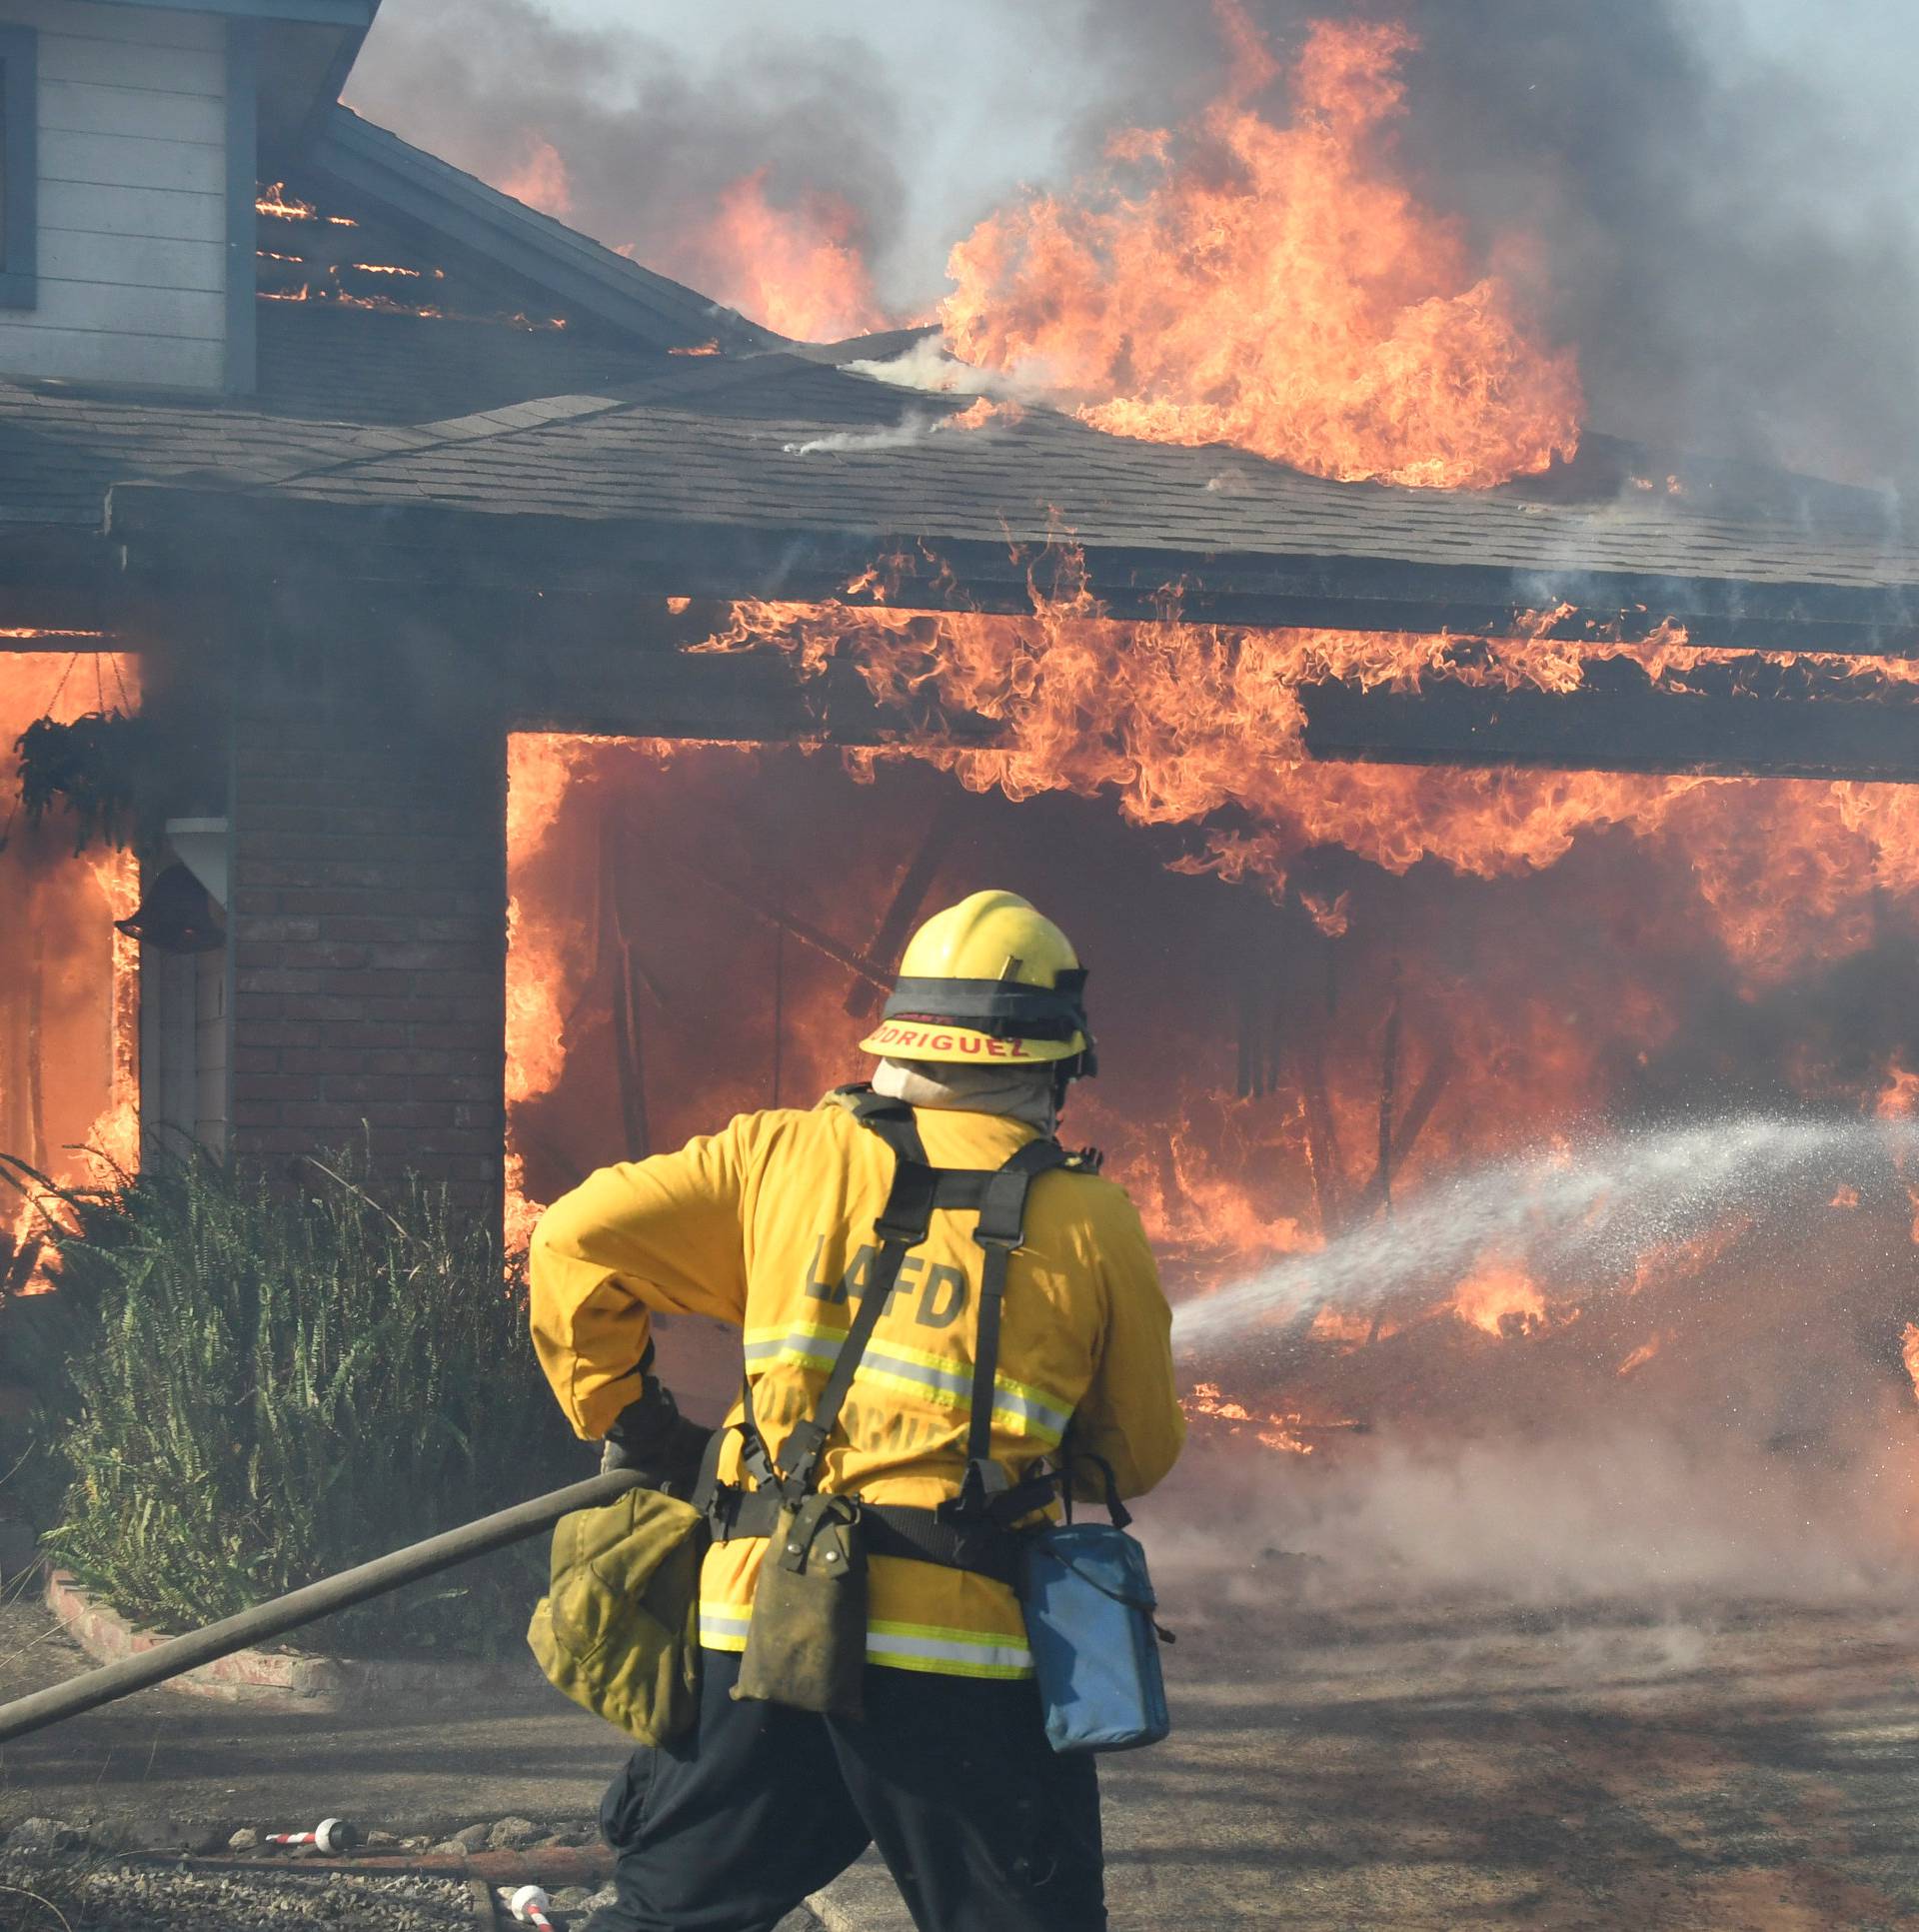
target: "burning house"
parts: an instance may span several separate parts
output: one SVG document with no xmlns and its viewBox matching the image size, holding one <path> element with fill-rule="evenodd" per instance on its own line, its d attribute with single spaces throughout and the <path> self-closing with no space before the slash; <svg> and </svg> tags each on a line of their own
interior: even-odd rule
<svg viewBox="0 0 1919 1932">
<path fill-rule="evenodd" d="M 787 340 L 424 153 L 338 104 L 373 0 L 235 0 L 214 14 L 95 0 L 0 0 L 7 109 L 6 272 L 0 280 L 0 735 L 53 795 L 137 826 L 142 860 L 16 813 L 0 942 L 0 1144 L 63 1179 L 189 1143 L 272 1161 L 363 1139 L 375 1160 L 441 1175 L 512 1233 L 591 1165 L 673 1143 L 740 1106 L 805 1102 L 859 1068 L 849 1053 L 917 917 L 984 880 L 1030 893 L 1081 939 L 1113 1051 L 1070 1123 L 1138 1199 L 1178 1293 L 1265 1294 L 1229 1346 L 1195 1324 L 1194 1408 L 1218 1431 L 1310 1453 L 1421 1385 L 1418 1407 L 1553 1409 L 1568 1387 L 1638 1387 L 1684 1356 L 1686 1400 L 1738 1408 L 1765 1442 L 1825 1440 L 1836 1361 L 1864 1367 L 1875 1424 L 1912 1406 L 1901 1346 L 1919 1346 L 1905 1120 L 1919 1103 L 1912 981 L 1919 865 L 1919 549 L 1882 492 L 1612 440 L 1582 422 L 1577 373 L 1363 156 L 1397 43 L 1316 37 L 1296 79 L 1315 110 L 1292 133 L 1229 97 L 1209 127 L 1271 220 L 1229 228 L 1247 274 L 1277 251 L 1324 265 L 1351 229 L 1286 233 L 1336 190 L 1378 244 L 1364 277 L 1294 276 L 1283 330 L 1232 314 L 1236 270 L 1185 287 L 1164 267 L 1201 191 L 1177 177 L 1095 220 L 1035 206 L 960 249 L 943 326 L 824 346 Z M 1490 1192 L 1468 1233 L 1403 1261 L 1422 1203 L 1468 1174 Z M 1651 1136 L 1657 1212 L 1609 1215 L 1620 1189 L 1619 1135 Z M 1567 1171 L 1583 1175 L 1572 1242 L 1544 1203 Z M 1791 1294 L 1833 1259 L 1814 1343 Z M 105 800 L 89 734 L 136 783 Z"/>
</svg>

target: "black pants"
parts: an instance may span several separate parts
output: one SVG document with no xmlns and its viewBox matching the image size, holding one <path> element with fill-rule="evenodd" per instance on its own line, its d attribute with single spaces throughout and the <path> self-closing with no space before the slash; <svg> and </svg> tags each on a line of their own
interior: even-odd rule
<svg viewBox="0 0 1919 1932">
<path fill-rule="evenodd" d="M 832 1719 L 729 1696 L 739 1672 L 738 1655 L 707 1651 L 698 1729 L 670 1747 L 639 1750 L 605 1795 L 600 1823 L 617 1862 L 618 1904 L 595 1913 L 588 1932 L 765 1932 L 877 1842 L 922 1932 L 1104 1932 L 1097 1776 L 1090 1757 L 1055 1755 L 1045 1739 L 1037 1694 L 1031 1682 L 977 1680 L 874 1666 L 867 1670 L 863 1721 Z"/>
</svg>

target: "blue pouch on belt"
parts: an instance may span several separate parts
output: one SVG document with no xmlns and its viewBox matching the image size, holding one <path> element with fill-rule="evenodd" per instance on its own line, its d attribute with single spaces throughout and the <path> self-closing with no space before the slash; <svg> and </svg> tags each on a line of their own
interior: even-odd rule
<svg viewBox="0 0 1919 1932">
<path fill-rule="evenodd" d="M 1066 1522 L 1027 1533 L 1021 1602 L 1049 1739 L 1054 1751 L 1117 1751 L 1155 1743 L 1169 1734 L 1170 1725 L 1157 1644 L 1170 1639 L 1153 1620 L 1156 1603 L 1141 1545 L 1124 1531 L 1129 1518 L 1109 1489 L 1110 1524 Z"/>
</svg>

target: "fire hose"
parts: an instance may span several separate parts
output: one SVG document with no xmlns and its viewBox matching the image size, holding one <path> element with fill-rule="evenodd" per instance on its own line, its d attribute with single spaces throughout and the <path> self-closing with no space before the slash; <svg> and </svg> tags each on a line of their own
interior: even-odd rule
<svg viewBox="0 0 1919 1932">
<path fill-rule="evenodd" d="M 246 1647 L 539 1533 L 571 1512 L 609 1504 L 642 1483 L 634 1470 L 616 1470 L 529 1500 L 318 1581 L 137 1654 L 0 1707 L 0 1743 L 20 1737 L 163 1682 Z"/>
</svg>

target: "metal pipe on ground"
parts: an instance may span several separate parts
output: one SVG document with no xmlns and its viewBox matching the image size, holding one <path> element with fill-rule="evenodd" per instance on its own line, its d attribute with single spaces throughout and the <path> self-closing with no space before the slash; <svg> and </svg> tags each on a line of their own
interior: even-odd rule
<svg viewBox="0 0 1919 1932">
<path fill-rule="evenodd" d="M 532 1499 L 329 1577 L 143 1652 L 0 1707 L 0 1743 L 20 1737 L 170 1679 L 246 1647 L 539 1533 L 573 1511 L 609 1504 L 641 1484 L 636 1472 L 620 1469 Z"/>
</svg>

